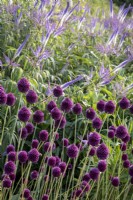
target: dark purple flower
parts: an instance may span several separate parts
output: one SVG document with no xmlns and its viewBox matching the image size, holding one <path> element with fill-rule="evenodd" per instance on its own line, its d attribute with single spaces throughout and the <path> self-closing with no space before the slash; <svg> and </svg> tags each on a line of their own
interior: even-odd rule
<svg viewBox="0 0 133 200">
<path fill-rule="evenodd" d="M 54 167 L 56 164 L 56 157 L 52 156 L 48 158 L 48 166 Z"/>
<path fill-rule="evenodd" d="M 28 122 L 25 127 L 27 130 L 28 134 L 32 134 L 34 130 L 34 125 L 32 123 Z"/>
<path fill-rule="evenodd" d="M 58 166 L 52 168 L 52 175 L 55 177 L 59 177 L 61 173 L 61 171 L 60 167 L 56 167 Z"/>
<path fill-rule="evenodd" d="M 114 187 L 118 187 L 120 183 L 120 181 L 118 177 L 113 177 L 112 179 L 111 177 L 111 182 Z"/>
<path fill-rule="evenodd" d="M 83 179 L 81 180 L 88 182 L 89 182 L 91 178 L 90 179 L 90 175 L 91 174 L 87 173 L 83 176 Z"/>
<path fill-rule="evenodd" d="M 56 132 L 55 135 L 55 139 L 56 141 L 59 140 L 59 133 Z"/>
<path fill-rule="evenodd" d="M 12 184 L 12 180 L 11 182 L 10 178 L 6 177 L 7 178 L 4 178 L 2 182 L 2 186 L 5 188 L 10 188 Z"/>
<path fill-rule="evenodd" d="M 130 105 L 130 101 L 125 97 L 123 97 L 119 102 L 119 104 L 120 108 L 124 109 L 128 109 Z"/>
<path fill-rule="evenodd" d="M 32 180 L 36 180 L 37 179 L 39 175 L 38 171 L 34 170 L 33 170 L 30 175 L 30 177 Z"/>
<path fill-rule="evenodd" d="M 116 130 L 117 128 L 116 127 L 112 125 L 112 126 L 109 127 L 109 130 L 113 130 L 116 134 Z"/>
<path fill-rule="evenodd" d="M 96 153 L 97 157 L 101 160 L 103 160 L 107 159 L 108 155 L 109 155 L 109 151 L 107 147 L 103 142 L 102 144 L 100 144 L 96 151 Z"/>
<path fill-rule="evenodd" d="M 17 176 L 13 173 L 12 172 L 9 176 L 11 181 L 14 181 L 16 177 Z"/>
<path fill-rule="evenodd" d="M 42 111 L 38 110 L 34 112 L 36 113 L 33 114 L 33 118 L 34 122 L 39 124 L 43 122 L 44 120 L 44 113 Z"/>
<path fill-rule="evenodd" d="M 82 181 L 81 185 L 83 189 L 83 192 L 88 192 L 90 189 L 90 184 L 89 186 L 88 182 L 84 181 Z"/>
<path fill-rule="evenodd" d="M 26 199 L 30 197 L 30 190 L 26 188 L 27 189 L 24 189 L 23 195 L 25 199 L 26 197 Z"/>
<path fill-rule="evenodd" d="M 6 104 L 9 106 L 13 106 L 15 104 L 16 100 L 16 98 L 13 93 L 8 93 L 7 95 L 7 99 Z"/>
<path fill-rule="evenodd" d="M 39 159 L 40 154 L 36 148 L 31 149 L 28 153 L 28 160 L 32 162 L 33 163 L 37 163 Z"/>
<path fill-rule="evenodd" d="M 80 115 L 82 112 L 82 108 L 80 104 L 81 103 L 78 103 L 74 105 L 72 109 L 73 113 L 77 115 Z"/>
<path fill-rule="evenodd" d="M 57 106 L 55 102 L 54 101 L 50 101 L 47 106 L 47 109 L 50 113 L 51 111 L 51 110 Z"/>
<path fill-rule="evenodd" d="M 51 143 L 50 142 L 46 142 L 43 147 L 43 148 L 45 152 L 49 152 L 51 149 Z"/>
<path fill-rule="evenodd" d="M 65 162 L 60 162 L 59 165 L 60 168 L 62 173 L 65 172 L 66 168 L 66 166 L 67 166 Z"/>
<path fill-rule="evenodd" d="M 68 157 L 72 158 L 76 158 L 78 154 L 79 151 L 78 147 L 74 144 L 72 144 L 68 146 L 67 149 L 67 153 Z"/>
<path fill-rule="evenodd" d="M 28 159 L 28 156 L 26 151 L 20 151 L 18 154 L 18 160 L 22 163 L 26 163 Z"/>
<path fill-rule="evenodd" d="M 18 88 L 19 91 L 23 93 L 29 92 L 28 91 L 30 87 L 30 84 L 28 80 L 25 78 L 23 78 L 19 80 L 17 84 Z"/>
<path fill-rule="evenodd" d="M 9 174 L 14 173 L 14 172 L 16 168 L 15 164 L 13 163 L 15 162 L 9 161 L 5 163 L 4 168 L 5 173 L 9 175 Z"/>
<path fill-rule="evenodd" d="M 69 144 L 69 140 L 67 138 L 63 138 L 62 141 L 64 147 L 67 147 Z"/>
<path fill-rule="evenodd" d="M 88 137 L 88 143 L 93 146 L 97 146 L 100 142 L 101 138 L 100 134 L 97 133 L 97 132 L 93 132 L 89 134 Z"/>
<path fill-rule="evenodd" d="M 116 132 L 116 137 L 117 137 L 121 139 L 125 138 L 128 133 L 128 131 L 126 127 L 122 125 L 121 125 L 117 127 Z"/>
<path fill-rule="evenodd" d="M 124 153 L 122 155 L 122 160 L 124 161 L 128 159 L 128 155 Z"/>
<path fill-rule="evenodd" d="M 122 138 L 122 140 L 125 144 L 126 143 L 130 141 L 130 135 L 128 134 L 127 133 L 126 137 Z"/>
<path fill-rule="evenodd" d="M 113 114 L 115 110 L 115 105 L 112 101 L 108 101 L 105 105 L 105 112 L 109 114 Z"/>
<path fill-rule="evenodd" d="M 63 92 L 62 88 L 60 86 L 56 86 L 53 90 L 53 93 L 55 97 L 59 97 L 62 96 Z"/>
<path fill-rule="evenodd" d="M 33 147 L 31 148 L 37 148 L 39 143 L 40 142 L 36 139 L 33 139 L 32 142 L 31 146 Z"/>
<path fill-rule="evenodd" d="M 4 91 L 0 89 L 0 104 L 6 104 L 7 100 L 7 95 Z"/>
<path fill-rule="evenodd" d="M 71 108 L 72 110 L 73 104 L 73 103 L 71 99 L 67 98 L 63 99 L 63 101 L 61 103 L 61 110 L 62 110 L 67 113 L 70 112 Z"/>
<path fill-rule="evenodd" d="M 129 168 L 129 175 L 133 177 L 133 166 L 132 164 Z"/>
<path fill-rule="evenodd" d="M 66 123 L 66 118 L 64 116 L 62 117 L 58 120 L 55 121 L 55 127 L 61 129 L 63 129 L 65 127 Z"/>
<path fill-rule="evenodd" d="M 15 152 L 12 151 L 8 153 L 8 161 L 10 161 L 15 162 L 16 160 L 16 152 Z"/>
<path fill-rule="evenodd" d="M 83 192 L 84 191 L 80 188 L 75 191 L 75 195 L 73 196 L 77 197 L 81 197 Z"/>
<path fill-rule="evenodd" d="M 46 194 L 44 194 L 42 198 L 42 200 L 49 200 L 49 196 Z"/>
<path fill-rule="evenodd" d="M 112 139 L 113 137 L 114 139 L 115 133 L 113 130 L 109 130 L 108 133 L 108 137 Z"/>
<path fill-rule="evenodd" d="M 102 120 L 100 118 L 96 117 L 92 122 L 92 124 L 93 128 L 98 129 L 100 129 L 102 126 Z"/>
<path fill-rule="evenodd" d="M 33 104 L 37 102 L 38 100 L 38 96 L 35 91 L 31 90 L 30 89 L 26 95 L 26 99 L 28 103 Z"/>
<path fill-rule="evenodd" d="M 107 164 L 105 160 L 100 160 L 98 163 L 98 168 L 100 172 L 104 172 L 106 170 Z"/>
<path fill-rule="evenodd" d="M 56 166 L 58 166 L 61 161 L 61 160 L 58 156 L 54 156 L 56 157 Z"/>
<path fill-rule="evenodd" d="M 19 134 L 22 139 L 26 139 L 28 135 L 27 130 L 26 128 L 22 128 L 19 130 Z"/>
<path fill-rule="evenodd" d="M 26 199 L 29 200 L 33 200 L 32 196 L 30 196 Z"/>
<path fill-rule="evenodd" d="M 123 163 L 123 167 L 125 168 L 129 168 L 130 166 L 130 161 L 129 160 L 125 160 Z"/>
<path fill-rule="evenodd" d="M 48 132 L 45 130 L 43 130 L 39 132 L 39 139 L 44 142 L 45 141 L 49 140 L 48 139 Z"/>
<path fill-rule="evenodd" d="M 121 143 L 120 146 L 121 151 L 125 151 L 127 147 L 126 144 L 127 143 Z"/>
<path fill-rule="evenodd" d="M 105 107 L 105 104 L 106 102 L 102 100 L 100 100 L 97 104 L 97 109 L 101 112 L 103 112 Z"/>
<path fill-rule="evenodd" d="M 131 105 L 129 109 L 131 114 L 133 114 L 133 105 Z"/>
<path fill-rule="evenodd" d="M 86 117 L 87 119 L 92 120 L 95 118 L 96 114 L 96 113 L 93 108 L 90 108 L 86 110 Z"/>
<path fill-rule="evenodd" d="M 98 168 L 93 168 L 89 170 L 91 171 L 90 172 L 89 175 L 90 173 L 90 178 L 93 180 L 97 180 L 99 176 L 99 172 L 100 173 Z"/>
<path fill-rule="evenodd" d="M 51 110 L 51 115 L 54 120 L 59 120 L 61 118 L 62 114 L 60 110 L 56 107 Z"/>
<path fill-rule="evenodd" d="M 19 110 L 18 115 L 19 120 L 25 122 L 29 121 L 31 113 L 30 109 L 28 109 L 28 108 L 24 106 L 25 107 L 23 107 Z"/>
<path fill-rule="evenodd" d="M 8 154 L 10 152 L 15 151 L 15 149 L 14 145 L 10 144 L 9 144 L 6 149 L 6 153 Z"/>
</svg>

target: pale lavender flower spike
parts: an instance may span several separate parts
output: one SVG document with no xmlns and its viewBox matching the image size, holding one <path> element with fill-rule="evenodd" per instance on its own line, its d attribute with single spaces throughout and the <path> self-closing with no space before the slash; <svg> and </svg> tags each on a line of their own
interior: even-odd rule
<svg viewBox="0 0 133 200">
<path fill-rule="evenodd" d="M 124 66 L 133 60 L 133 57 L 132 59 L 128 59 L 119 64 L 113 71 L 115 73 L 124 67 L 126 67 Z"/>
</svg>

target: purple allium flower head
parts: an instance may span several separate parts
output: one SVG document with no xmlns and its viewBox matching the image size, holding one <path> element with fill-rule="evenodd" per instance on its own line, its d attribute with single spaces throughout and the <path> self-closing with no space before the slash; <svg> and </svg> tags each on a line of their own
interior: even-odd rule
<svg viewBox="0 0 133 200">
<path fill-rule="evenodd" d="M 117 128 L 116 127 L 112 125 L 112 126 L 109 127 L 109 130 L 113 130 L 116 134 L 116 130 Z"/>
<path fill-rule="evenodd" d="M 105 105 L 105 109 L 104 109 L 106 113 L 111 114 L 113 114 L 115 110 L 115 103 L 114 105 L 113 101 L 108 101 Z"/>
<path fill-rule="evenodd" d="M 71 99 L 70 98 L 66 98 L 62 100 L 64 101 L 61 102 L 61 110 L 62 110 L 67 113 L 70 112 L 71 108 L 72 110 L 73 104 L 73 103 Z"/>
<path fill-rule="evenodd" d="M 128 131 L 126 127 L 122 125 L 121 125 L 117 127 L 116 132 L 116 137 L 117 137 L 121 139 L 125 138 L 128 133 Z"/>
<path fill-rule="evenodd" d="M 16 177 L 17 176 L 13 173 L 12 172 L 9 176 L 11 181 L 14 181 Z"/>
<path fill-rule="evenodd" d="M 60 162 L 59 165 L 60 168 L 62 173 L 65 172 L 67 166 L 65 162 Z"/>
<path fill-rule="evenodd" d="M 25 122 L 29 121 L 31 113 L 30 109 L 29 109 L 25 106 L 23 107 L 19 110 L 18 115 L 19 120 Z"/>
<path fill-rule="evenodd" d="M 101 112 L 103 112 L 105 107 L 105 104 L 106 102 L 102 100 L 100 100 L 97 104 L 97 109 Z"/>
<path fill-rule="evenodd" d="M 68 169 L 71 170 L 73 166 L 70 162 L 68 165 Z"/>
<path fill-rule="evenodd" d="M 28 153 L 28 160 L 32 162 L 33 163 L 37 163 L 39 159 L 40 154 L 38 150 L 35 148 L 31 149 Z"/>
<path fill-rule="evenodd" d="M 37 179 L 39 175 L 38 171 L 34 170 L 33 170 L 30 175 L 30 177 L 32 180 L 36 180 Z"/>
<path fill-rule="evenodd" d="M 72 144 L 68 146 L 67 149 L 67 153 L 68 157 L 72 158 L 76 158 L 78 154 L 79 151 L 78 147 L 74 144 Z"/>
<path fill-rule="evenodd" d="M 133 105 L 131 105 L 129 109 L 131 114 L 133 114 Z"/>
<path fill-rule="evenodd" d="M 30 196 L 26 199 L 29 200 L 33 200 L 32 196 Z"/>
<path fill-rule="evenodd" d="M 122 160 L 124 161 L 128 159 L 128 155 L 125 153 L 123 153 L 122 156 Z"/>
<path fill-rule="evenodd" d="M 125 97 L 123 97 L 119 102 L 119 104 L 120 108 L 124 109 L 128 109 L 130 105 L 130 101 Z"/>
<path fill-rule="evenodd" d="M 80 115 L 82 112 L 82 105 L 81 107 L 80 103 L 78 103 L 74 105 L 72 109 L 73 113 L 77 115 Z"/>
<path fill-rule="evenodd" d="M 33 104 L 37 102 L 38 100 L 38 96 L 35 91 L 31 90 L 30 89 L 26 95 L 26 99 L 28 103 Z"/>
<path fill-rule="evenodd" d="M 109 150 L 105 144 L 103 143 L 101 144 L 100 144 L 96 151 L 96 153 L 97 157 L 101 160 L 103 160 L 107 159 L 107 158 L 109 154 Z"/>
<path fill-rule="evenodd" d="M 11 182 L 10 178 L 6 177 L 7 178 L 4 178 L 2 182 L 2 186 L 5 188 L 10 188 L 12 184 L 12 180 Z"/>
<path fill-rule="evenodd" d="M 57 128 L 58 126 L 59 129 L 63 129 L 65 127 L 66 123 L 66 119 L 63 115 L 63 117 L 61 117 L 61 119 L 55 121 L 55 127 Z"/>
<path fill-rule="evenodd" d="M 129 170 L 129 175 L 133 177 L 133 165 L 130 165 Z"/>
<path fill-rule="evenodd" d="M 127 143 L 121 143 L 120 146 L 121 151 L 125 151 L 127 147 L 126 144 Z"/>
<path fill-rule="evenodd" d="M 89 175 L 90 173 L 90 178 L 93 180 L 97 180 L 99 176 L 99 172 L 100 173 L 98 168 L 93 168 L 89 170 L 91 171 L 90 172 Z"/>
<path fill-rule="evenodd" d="M 60 167 L 56 167 L 58 166 L 52 168 L 52 175 L 55 177 L 59 177 L 61 173 L 61 171 Z"/>
<path fill-rule="evenodd" d="M 37 148 L 39 143 L 40 142 L 36 139 L 33 139 L 32 142 L 31 146 L 33 147 L 31 148 Z"/>
<path fill-rule="evenodd" d="M 8 161 L 10 161 L 15 162 L 16 160 L 16 152 L 14 151 L 15 152 L 12 151 L 8 153 Z"/>
<path fill-rule="evenodd" d="M 93 146 L 98 146 L 98 145 L 100 142 L 101 138 L 100 134 L 97 133 L 97 132 L 93 132 L 89 134 L 88 137 L 88 143 Z"/>
<path fill-rule="evenodd" d="M 98 168 L 100 172 L 104 172 L 106 170 L 107 164 L 105 160 L 100 160 L 98 163 Z"/>
<path fill-rule="evenodd" d="M 114 187 L 118 187 L 120 183 L 120 181 L 118 177 L 113 177 L 112 179 L 111 177 L 111 182 Z"/>
<path fill-rule="evenodd" d="M 122 140 L 125 144 L 126 143 L 130 141 L 130 135 L 128 134 L 127 133 L 126 137 L 122 138 Z"/>
<path fill-rule="evenodd" d="M 62 114 L 60 110 L 56 107 L 52 109 L 51 112 L 51 117 L 55 120 L 59 120 L 61 118 Z"/>
<path fill-rule="evenodd" d="M 77 197 L 81 197 L 83 192 L 82 188 L 80 188 L 75 191 L 75 195 L 73 196 Z"/>
<path fill-rule="evenodd" d="M 5 173 L 9 175 L 9 174 L 14 173 L 14 172 L 16 168 L 15 164 L 13 163 L 15 162 L 9 161 L 5 163 L 4 168 Z"/>
<path fill-rule="evenodd" d="M 87 119 L 92 120 L 95 118 L 96 114 L 96 113 L 93 108 L 90 108 L 86 110 L 86 117 Z"/>
<path fill-rule="evenodd" d="M 49 200 L 49 196 L 46 194 L 44 194 L 42 198 L 42 200 Z"/>
<path fill-rule="evenodd" d="M 98 129 L 100 129 L 102 126 L 102 120 L 100 118 L 96 117 L 92 122 L 92 124 L 93 128 Z"/>
<path fill-rule="evenodd" d="M 81 185 L 83 189 L 83 192 L 88 192 L 90 189 L 90 184 L 89 186 L 88 182 L 84 181 L 82 181 Z"/>
<path fill-rule="evenodd" d="M 55 97 L 59 97 L 62 96 L 63 92 L 62 88 L 60 86 L 56 86 L 53 90 L 53 93 Z"/>
<path fill-rule="evenodd" d="M 83 149 L 83 147 L 81 143 L 79 143 L 76 145 L 81 152 Z"/>
<path fill-rule="evenodd" d="M 50 113 L 51 111 L 51 110 L 57 106 L 55 102 L 54 101 L 50 101 L 47 105 L 47 109 Z"/>
<path fill-rule="evenodd" d="M 39 132 L 39 137 L 40 141 L 44 141 L 43 142 L 48 140 L 48 132 L 45 130 L 43 130 Z"/>
<path fill-rule="evenodd" d="M 7 95 L 7 99 L 6 104 L 9 106 L 13 106 L 15 104 L 16 100 L 16 98 L 13 93 L 8 93 Z"/>
<path fill-rule="evenodd" d="M 123 163 L 123 167 L 125 168 L 129 168 L 130 166 L 130 161 L 129 160 L 125 160 Z"/>
<path fill-rule="evenodd" d="M 22 139 L 26 139 L 28 135 L 27 130 L 25 127 L 23 129 L 22 127 L 19 131 L 19 134 Z"/>
<path fill-rule="evenodd" d="M 10 144 L 9 144 L 6 149 L 6 153 L 8 154 L 8 153 L 13 151 L 14 153 L 15 149 L 14 145 Z"/>
<path fill-rule="evenodd" d="M 43 148 L 45 152 L 49 152 L 51 149 L 51 143 L 50 142 L 46 142 L 43 147 Z"/>
<path fill-rule="evenodd" d="M 33 119 L 35 123 L 39 124 L 43 122 L 44 120 L 44 113 L 40 110 L 39 110 L 35 111 L 35 113 L 33 115 Z"/>
<path fill-rule="evenodd" d="M 27 130 L 28 134 L 32 134 L 34 130 L 34 125 L 32 123 L 28 122 L 25 127 Z"/>
<path fill-rule="evenodd" d="M 28 159 L 28 157 L 27 152 L 23 150 L 24 151 L 20 151 L 18 154 L 18 160 L 22 163 L 26 163 Z"/>
<path fill-rule="evenodd" d="M 30 190 L 26 188 L 25 190 L 24 188 L 23 195 L 25 199 L 26 197 L 26 199 L 30 197 Z"/>
<path fill-rule="evenodd" d="M 83 176 L 83 179 L 81 180 L 88 182 L 89 182 L 91 178 L 90 179 L 90 175 L 91 174 L 87 173 Z"/>
<path fill-rule="evenodd" d="M 0 90 L 0 104 L 6 104 L 7 100 L 7 94 L 2 90 Z"/>
<path fill-rule="evenodd" d="M 23 93 L 29 92 L 28 91 L 30 87 L 30 84 L 28 80 L 25 78 L 23 78 L 19 80 L 17 84 L 18 88 L 19 91 Z"/>
<path fill-rule="evenodd" d="M 109 130 L 108 133 L 108 137 L 112 139 L 113 137 L 114 139 L 115 133 L 113 130 Z"/>
<path fill-rule="evenodd" d="M 55 135 L 55 139 L 56 141 L 59 140 L 59 133 L 56 132 Z"/>
<path fill-rule="evenodd" d="M 52 156 L 48 158 L 48 166 L 54 167 L 56 164 L 56 157 Z"/>
<path fill-rule="evenodd" d="M 54 156 L 56 157 L 56 166 L 58 166 L 61 161 L 61 160 L 58 156 Z"/>
<path fill-rule="evenodd" d="M 69 144 L 69 140 L 67 138 L 63 138 L 62 141 L 64 147 L 67 147 Z"/>
</svg>

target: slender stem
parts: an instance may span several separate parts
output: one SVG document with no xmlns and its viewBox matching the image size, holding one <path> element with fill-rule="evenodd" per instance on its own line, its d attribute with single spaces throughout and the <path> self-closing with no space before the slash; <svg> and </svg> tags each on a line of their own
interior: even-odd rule
<svg viewBox="0 0 133 200">
<path fill-rule="evenodd" d="M 7 106 L 5 115 L 4 120 L 3 128 L 2 129 L 2 133 L 0 141 L 0 144 L 2 144 L 4 133 L 6 121 L 7 116 L 8 112 L 8 108 L 10 107 Z"/>
</svg>

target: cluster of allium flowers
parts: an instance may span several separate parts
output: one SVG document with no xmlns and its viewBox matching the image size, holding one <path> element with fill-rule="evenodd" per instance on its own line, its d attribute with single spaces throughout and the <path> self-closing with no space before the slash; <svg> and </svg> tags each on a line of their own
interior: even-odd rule
<svg viewBox="0 0 133 200">
<path fill-rule="evenodd" d="M 93 180 L 97 180 L 99 176 L 100 173 L 98 168 L 94 168 L 90 169 L 90 170 L 89 174 L 91 179 Z"/>
<path fill-rule="evenodd" d="M 61 118 L 62 114 L 60 110 L 56 107 L 52 109 L 51 112 L 51 117 L 55 120 L 59 120 Z"/>
<path fill-rule="evenodd" d="M 8 93 L 7 95 L 7 99 L 6 104 L 9 106 L 13 106 L 15 104 L 16 100 L 16 98 L 14 94 L 12 93 Z"/>
<path fill-rule="evenodd" d="M 96 117 L 92 122 L 92 124 L 93 128 L 98 129 L 100 129 L 102 126 L 102 120 L 100 118 Z"/>
<path fill-rule="evenodd" d="M 114 139 L 115 133 L 113 130 L 109 130 L 108 133 L 108 137 L 112 139 L 113 137 Z"/>
<path fill-rule="evenodd" d="M 26 99 L 28 103 L 33 104 L 37 102 L 38 100 L 38 96 L 35 91 L 31 90 L 30 89 L 26 95 Z"/>
<path fill-rule="evenodd" d="M 103 160 L 107 159 L 107 158 L 109 154 L 109 150 L 107 146 L 103 143 L 99 145 L 96 151 L 96 153 L 97 157 L 101 160 Z"/>
<path fill-rule="evenodd" d="M 55 127 L 61 129 L 63 129 L 65 127 L 66 123 L 66 118 L 64 116 L 60 116 L 62 117 L 58 120 L 55 120 Z"/>
<path fill-rule="evenodd" d="M 131 105 L 129 109 L 131 114 L 133 114 L 133 105 Z"/>
<path fill-rule="evenodd" d="M 16 168 L 15 164 L 13 163 L 15 162 L 9 161 L 5 163 L 4 168 L 5 174 L 10 175 L 10 174 L 15 172 Z"/>
<path fill-rule="evenodd" d="M 78 103 L 74 105 L 72 109 L 73 113 L 77 115 L 80 115 L 82 112 L 82 105 L 81 107 L 80 103 Z"/>
<path fill-rule="evenodd" d="M 52 168 L 52 173 L 53 177 L 59 177 L 61 173 L 61 171 L 60 167 L 57 166 Z"/>
<path fill-rule="evenodd" d="M 18 159 L 20 162 L 21 163 L 26 163 L 28 159 L 28 155 L 26 151 L 22 150 L 24 151 L 20 151 L 18 154 Z"/>
<path fill-rule="evenodd" d="M 104 172 L 106 170 L 107 164 L 105 160 L 100 160 L 98 163 L 98 168 L 100 172 Z"/>
<path fill-rule="evenodd" d="M 26 139 L 28 135 L 27 129 L 24 127 L 25 128 L 21 128 L 19 131 L 19 135 L 22 139 Z"/>
<path fill-rule="evenodd" d="M 9 177 L 5 177 L 2 182 L 2 185 L 3 187 L 8 189 L 9 188 L 12 186 L 12 182 L 10 178 Z"/>
<path fill-rule="evenodd" d="M 0 87 L 0 104 L 6 104 L 7 100 L 7 95 L 4 90 L 5 89 L 1 89 Z"/>
<path fill-rule="evenodd" d="M 50 113 L 51 111 L 51 110 L 57 106 L 55 102 L 54 101 L 50 101 L 47 105 L 47 109 Z"/>
<path fill-rule="evenodd" d="M 23 193 L 23 197 L 27 199 L 30 197 L 30 190 L 26 188 L 27 189 L 24 189 Z"/>
<path fill-rule="evenodd" d="M 119 177 L 112 177 L 111 180 L 111 182 L 114 187 L 118 187 L 120 183 Z"/>
<path fill-rule="evenodd" d="M 119 104 L 120 108 L 124 109 L 128 109 L 130 106 L 130 101 L 125 97 L 123 97 L 119 102 Z"/>
<path fill-rule="evenodd" d="M 48 132 L 45 130 L 43 130 L 39 132 L 39 137 L 40 141 L 44 141 L 43 142 L 48 140 Z"/>
<path fill-rule="evenodd" d="M 29 81 L 25 78 L 23 78 L 19 80 L 17 84 L 18 88 L 19 91 L 23 93 L 29 92 L 27 91 L 30 89 L 30 85 Z"/>
<path fill-rule="evenodd" d="M 105 104 L 106 102 L 102 100 L 100 100 L 97 104 L 97 109 L 101 112 L 103 112 L 105 107 Z"/>
<path fill-rule="evenodd" d="M 96 153 L 96 148 L 95 147 L 91 147 L 89 152 L 89 156 L 94 156 Z"/>
<path fill-rule="evenodd" d="M 6 149 L 6 153 L 8 154 L 8 153 L 13 151 L 14 153 L 15 149 L 14 145 L 10 144 L 9 144 Z"/>
<path fill-rule="evenodd" d="M 52 147 L 50 142 L 46 142 L 43 147 L 43 148 L 45 152 L 49 152 L 50 151 Z"/>
<path fill-rule="evenodd" d="M 40 110 L 39 110 L 35 111 L 35 113 L 33 115 L 33 119 L 35 123 L 39 124 L 43 122 L 44 120 L 44 113 Z"/>
<path fill-rule="evenodd" d="M 93 146 L 98 146 L 98 145 L 100 142 L 101 138 L 100 134 L 97 133 L 97 132 L 93 132 L 89 134 L 88 139 L 88 143 Z"/>
<path fill-rule="evenodd" d="M 28 122 L 25 127 L 27 129 L 27 133 L 30 134 L 32 134 L 34 130 L 34 125 L 32 123 Z"/>
<path fill-rule="evenodd" d="M 59 165 L 60 168 L 62 173 L 65 172 L 67 166 L 65 162 L 60 162 Z"/>
<path fill-rule="evenodd" d="M 78 155 L 79 150 L 77 146 L 74 144 L 72 144 L 68 146 L 67 149 L 67 154 L 69 158 L 76 158 Z"/>
<path fill-rule="evenodd" d="M 115 106 L 116 107 L 114 103 L 112 102 L 114 101 L 110 101 L 106 102 L 105 106 L 104 111 L 109 114 L 113 114 L 115 110 Z"/>
<path fill-rule="evenodd" d="M 32 162 L 33 163 L 37 163 L 39 159 L 40 154 L 36 148 L 31 149 L 28 153 L 28 160 Z"/>
<path fill-rule="evenodd" d="M 83 190 L 83 192 L 88 192 L 90 189 L 91 188 L 89 184 L 87 183 L 89 182 L 83 181 L 82 180 L 81 186 Z"/>
<path fill-rule="evenodd" d="M 33 147 L 31 148 L 37 148 L 39 144 L 39 141 L 37 139 L 33 139 L 32 142 L 31 146 Z"/>
<path fill-rule="evenodd" d="M 116 137 L 117 137 L 121 139 L 122 139 L 126 137 L 127 134 L 128 136 L 128 131 L 126 127 L 122 125 L 121 125 L 117 127 L 116 132 Z"/>
<path fill-rule="evenodd" d="M 91 174 L 87 173 L 83 176 L 82 180 L 88 182 L 89 182 L 91 178 L 90 179 L 90 175 Z"/>
<path fill-rule="evenodd" d="M 31 113 L 30 109 L 29 109 L 25 106 L 23 107 L 19 110 L 18 115 L 19 120 L 25 122 L 29 121 Z"/>
<path fill-rule="evenodd" d="M 86 117 L 87 119 L 92 120 L 95 118 L 96 114 L 96 113 L 93 108 L 90 108 L 86 110 Z"/>
<path fill-rule="evenodd" d="M 8 161 L 11 161 L 15 162 L 16 160 L 16 152 L 12 151 L 8 153 Z"/>
<path fill-rule="evenodd" d="M 46 194 L 45 193 L 42 197 L 42 200 L 49 200 L 49 196 Z"/>
<path fill-rule="evenodd" d="M 125 168 L 129 168 L 130 166 L 130 162 L 127 158 L 127 160 L 123 161 L 123 167 Z"/>
<path fill-rule="evenodd" d="M 61 103 L 61 110 L 67 113 L 70 112 L 73 106 L 73 103 L 71 99 L 69 98 L 65 98 Z"/>
<path fill-rule="evenodd" d="M 54 167 L 56 164 L 56 157 L 52 156 L 48 158 L 48 163 L 47 161 L 48 165 L 49 166 Z"/>
<path fill-rule="evenodd" d="M 36 180 L 39 176 L 39 172 L 35 170 L 31 172 L 30 177 L 32 180 Z"/>
<path fill-rule="evenodd" d="M 53 90 L 53 93 L 55 97 L 59 97 L 63 95 L 63 91 L 61 87 L 60 86 L 56 86 Z"/>
</svg>

